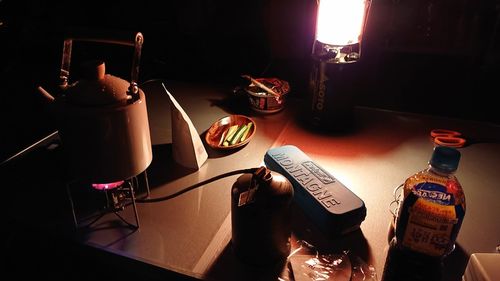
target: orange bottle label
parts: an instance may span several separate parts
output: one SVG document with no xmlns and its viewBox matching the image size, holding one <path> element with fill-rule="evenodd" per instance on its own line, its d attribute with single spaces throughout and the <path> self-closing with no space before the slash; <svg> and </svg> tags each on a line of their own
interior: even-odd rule
<svg viewBox="0 0 500 281">
<path fill-rule="evenodd" d="M 435 202 L 429 201 L 419 197 L 414 204 L 408 208 L 409 218 L 403 238 L 403 246 L 415 251 L 427 254 L 433 256 L 441 256 L 446 254 L 449 248 L 451 242 L 453 227 L 458 221 L 454 205 L 442 205 Z"/>
</svg>

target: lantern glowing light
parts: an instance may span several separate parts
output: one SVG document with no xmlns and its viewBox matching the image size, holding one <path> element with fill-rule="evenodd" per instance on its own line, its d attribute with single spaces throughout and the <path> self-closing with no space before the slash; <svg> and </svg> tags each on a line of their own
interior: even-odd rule
<svg viewBox="0 0 500 281">
<path fill-rule="evenodd" d="M 321 0 L 319 3 L 317 18 L 316 33 L 316 39 L 322 43 L 336 46 L 340 46 L 358 43 L 360 42 L 365 20 L 367 6 L 365 0 Z"/>
</svg>

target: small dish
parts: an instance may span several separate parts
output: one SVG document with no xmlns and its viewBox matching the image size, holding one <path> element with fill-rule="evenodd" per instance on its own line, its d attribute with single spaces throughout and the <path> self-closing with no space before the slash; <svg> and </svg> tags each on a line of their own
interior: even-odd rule
<svg viewBox="0 0 500 281">
<path fill-rule="evenodd" d="M 213 123 L 206 133 L 205 138 L 206 143 L 211 147 L 215 149 L 227 150 L 237 148 L 245 145 L 251 140 L 255 133 L 256 129 L 256 125 L 254 121 L 250 118 L 246 116 L 242 115 L 230 115 L 220 119 Z M 236 131 L 233 134 L 236 138 L 228 140 L 227 137 L 228 133 L 231 127 L 234 127 Z M 238 131 L 242 131 L 239 133 L 240 137 L 237 137 Z M 228 143 L 224 144 L 225 140 Z M 245 134 L 245 136 L 242 140 L 242 138 Z"/>
</svg>

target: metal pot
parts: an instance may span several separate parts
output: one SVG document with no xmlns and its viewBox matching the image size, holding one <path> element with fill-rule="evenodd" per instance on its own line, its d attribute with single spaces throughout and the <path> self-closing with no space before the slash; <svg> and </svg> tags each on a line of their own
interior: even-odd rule
<svg viewBox="0 0 500 281">
<path fill-rule="evenodd" d="M 137 85 L 138 68 L 143 40 L 142 33 L 137 33 L 133 42 L 102 39 L 72 38 L 64 40 L 64 44 L 59 87 L 61 91 L 57 98 L 39 88 L 46 97 L 53 101 L 58 122 L 59 133 L 68 163 L 70 175 L 75 178 L 87 180 L 96 183 L 105 183 L 128 179 L 141 173 L 148 167 L 152 160 L 152 153 L 145 94 Z M 69 72 L 72 44 L 74 40 L 121 44 L 135 47 L 130 82 L 106 73 L 104 62 L 92 62 L 88 65 L 82 79 L 73 83 L 69 83 Z"/>
</svg>

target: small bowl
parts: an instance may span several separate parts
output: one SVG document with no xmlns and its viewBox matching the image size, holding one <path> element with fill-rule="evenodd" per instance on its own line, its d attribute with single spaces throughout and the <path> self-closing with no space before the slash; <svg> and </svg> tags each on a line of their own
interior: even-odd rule
<svg viewBox="0 0 500 281">
<path fill-rule="evenodd" d="M 256 123 L 250 118 L 246 116 L 242 115 L 230 115 L 220 119 L 211 125 L 207 132 L 205 136 L 205 140 L 207 144 L 211 147 L 215 149 L 226 150 L 237 148 L 245 145 L 251 140 L 255 133 L 256 129 Z M 240 126 L 250 124 L 252 124 L 248 132 L 247 137 L 243 141 L 239 141 L 232 145 L 223 146 L 223 141 L 228 130 L 231 126 L 236 125 Z"/>
</svg>

